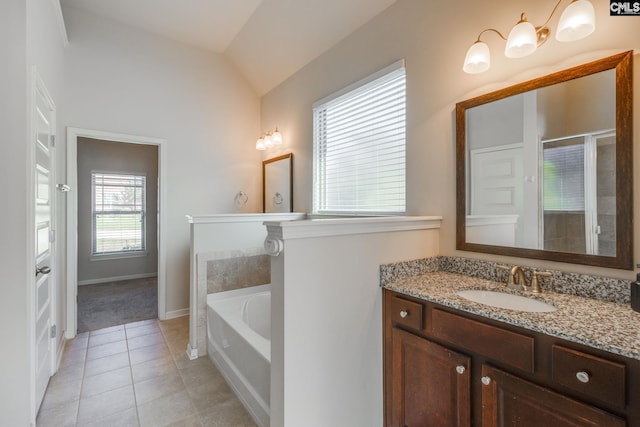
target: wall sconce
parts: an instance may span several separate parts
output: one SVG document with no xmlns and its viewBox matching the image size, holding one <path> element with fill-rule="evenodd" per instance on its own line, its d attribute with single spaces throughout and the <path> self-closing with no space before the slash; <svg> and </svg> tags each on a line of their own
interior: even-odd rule
<svg viewBox="0 0 640 427">
<path fill-rule="evenodd" d="M 475 43 L 469 48 L 464 61 L 463 71 L 470 74 L 482 73 L 490 68 L 490 52 L 487 44 L 481 40 L 481 36 L 488 31 L 493 31 L 506 41 L 504 56 L 511 58 L 520 58 L 531 54 L 548 39 L 550 31 L 547 25 L 563 0 L 559 0 L 546 21 L 542 26 L 534 27 L 522 12 L 520 19 L 512 29 L 506 38 L 497 30 L 490 28 L 481 31 Z M 579 40 L 588 36 L 595 30 L 595 14 L 593 6 L 588 0 L 573 0 L 562 13 L 555 36 L 556 40 L 563 42 Z"/>
<path fill-rule="evenodd" d="M 283 142 L 282 136 L 277 127 L 273 132 L 269 131 L 262 135 L 260 137 L 256 142 L 256 147 L 255 145 L 256 150 L 265 150 L 274 146 L 281 145 Z"/>
</svg>

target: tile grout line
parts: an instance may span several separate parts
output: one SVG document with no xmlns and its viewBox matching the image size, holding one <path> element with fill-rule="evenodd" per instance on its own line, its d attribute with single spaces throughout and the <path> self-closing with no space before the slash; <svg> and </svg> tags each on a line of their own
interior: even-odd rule
<svg viewBox="0 0 640 427">
<path fill-rule="evenodd" d="M 133 393 L 134 406 L 136 413 L 137 425 L 141 427 L 142 425 L 138 408 L 136 388 L 133 375 L 131 356 L 129 347 L 128 330 L 125 324 L 124 328 L 125 332 L 125 338 L 127 350 L 127 356 L 129 363 L 129 371 Z"/>
</svg>

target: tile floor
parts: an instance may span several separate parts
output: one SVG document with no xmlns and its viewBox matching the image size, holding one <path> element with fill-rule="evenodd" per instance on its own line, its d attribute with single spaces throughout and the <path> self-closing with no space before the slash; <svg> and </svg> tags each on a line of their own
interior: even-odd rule
<svg viewBox="0 0 640 427">
<path fill-rule="evenodd" d="M 51 379 L 37 419 L 37 427 L 91 426 L 120 427 L 130 426 L 231 427 L 256 426 L 251 418 L 207 356 L 191 361 L 185 355 L 188 338 L 188 316 L 166 321 L 148 320 L 79 334 L 73 341 L 67 343 L 59 370 Z"/>
</svg>

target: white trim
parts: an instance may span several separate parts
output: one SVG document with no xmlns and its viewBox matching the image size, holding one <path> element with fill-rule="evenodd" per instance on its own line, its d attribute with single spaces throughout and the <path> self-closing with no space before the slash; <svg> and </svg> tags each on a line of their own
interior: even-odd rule
<svg viewBox="0 0 640 427">
<path fill-rule="evenodd" d="M 161 320 L 167 320 L 176 318 L 180 317 L 189 316 L 190 310 L 189 308 L 185 308 L 183 309 L 175 310 L 173 311 L 167 312 L 166 311 L 165 318 Z"/>
<path fill-rule="evenodd" d="M 246 214 L 225 214 L 203 215 L 186 215 L 187 220 L 191 224 L 220 223 L 234 223 L 245 222 L 268 221 L 302 220 L 307 218 L 307 214 L 303 213 L 268 213 Z"/>
<path fill-rule="evenodd" d="M 143 273 L 141 274 L 137 274 L 121 276 L 116 276 L 103 278 L 93 279 L 78 281 L 78 286 L 97 284 L 119 281 L 140 279 L 156 277 L 159 275 L 156 273 Z"/>
<path fill-rule="evenodd" d="M 141 251 L 119 252 L 114 252 L 96 255 L 89 255 L 89 261 L 100 261 L 120 259 L 141 258 L 148 256 L 148 251 L 145 250 Z"/>
<path fill-rule="evenodd" d="M 190 360 L 194 360 L 198 358 L 198 349 L 196 348 L 192 348 L 191 344 L 189 343 L 187 347 L 186 354 L 189 359 Z"/>
<path fill-rule="evenodd" d="M 67 339 L 75 338 L 77 327 L 77 224 L 77 137 L 85 137 L 109 141 L 158 146 L 158 178 L 159 184 L 158 195 L 158 316 L 160 320 L 166 319 L 166 243 L 167 229 L 166 220 L 167 156 L 167 145 L 164 139 L 78 128 L 67 127 L 67 183 L 72 189 L 67 195 L 67 328 L 65 335 Z"/>
<path fill-rule="evenodd" d="M 334 236 L 415 230 L 424 229 L 439 229 L 442 221 L 442 216 L 402 216 L 396 217 L 350 218 L 346 219 L 323 219 L 283 222 L 267 221 L 263 224 L 267 227 L 269 241 Z"/>
<path fill-rule="evenodd" d="M 69 44 L 68 36 L 65 23 L 63 14 L 60 2 L 60 0 L 52 0 L 54 11 L 58 25 L 63 44 L 64 47 L 67 47 Z"/>
<path fill-rule="evenodd" d="M 465 219 L 465 227 L 482 226 L 490 225 L 507 224 L 516 224 L 518 219 L 519 215 L 467 215 Z"/>
</svg>

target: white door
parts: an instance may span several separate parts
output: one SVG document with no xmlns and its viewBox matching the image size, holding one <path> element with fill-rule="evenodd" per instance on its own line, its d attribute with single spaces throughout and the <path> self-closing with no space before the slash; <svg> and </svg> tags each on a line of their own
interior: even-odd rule
<svg viewBox="0 0 640 427">
<path fill-rule="evenodd" d="M 55 132 L 55 107 L 42 82 L 34 73 L 33 85 L 34 83 L 32 115 L 32 143 L 35 151 L 33 170 L 35 177 L 35 217 L 35 252 L 34 256 L 35 292 L 32 299 L 35 331 L 34 341 L 35 397 L 35 412 L 37 413 L 45 392 L 49 379 L 53 373 L 54 338 L 52 332 L 53 304 L 52 300 L 55 293 L 54 275 L 52 271 L 54 264 L 54 230 L 55 224 L 54 195 L 54 156 L 53 139 Z"/>
</svg>

